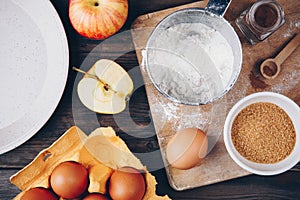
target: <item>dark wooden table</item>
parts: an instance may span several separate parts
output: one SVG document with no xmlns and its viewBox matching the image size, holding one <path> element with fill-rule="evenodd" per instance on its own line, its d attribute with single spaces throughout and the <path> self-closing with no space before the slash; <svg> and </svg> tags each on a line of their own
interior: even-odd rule
<svg viewBox="0 0 300 200">
<path fill-rule="evenodd" d="M 131 25 L 138 16 L 171 7 L 193 2 L 192 0 L 153 0 L 149 1 L 137 0 L 129 0 L 129 15 L 126 23 L 121 31 L 121 37 L 113 37 L 105 42 L 87 39 L 80 36 L 75 32 L 70 23 L 68 16 L 68 0 L 51 0 L 61 18 L 65 28 L 68 39 L 70 54 L 70 64 L 67 84 L 61 100 L 58 106 L 49 121 L 42 127 L 38 133 L 25 143 L 17 148 L 0 156 L 0 200 L 12 199 L 21 191 L 9 182 L 9 177 L 25 166 L 43 149 L 47 147 L 62 135 L 67 129 L 73 125 L 77 125 L 87 133 L 100 126 L 111 126 L 115 129 L 119 136 L 123 138 L 131 150 L 138 155 L 149 152 L 159 152 L 159 148 L 155 134 L 154 128 L 151 122 L 151 116 L 144 87 L 142 86 L 136 89 L 129 103 L 129 115 L 96 115 L 77 103 L 76 89 L 73 92 L 73 87 L 76 86 L 79 76 L 76 72 L 72 71 L 72 66 L 82 66 L 82 63 L 92 63 L 96 60 L 102 58 L 107 58 L 114 59 L 128 71 L 135 68 L 138 64 L 130 32 Z M 199 188 L 179 192 L 174 190 L 169 186 L 166 175 L 165 170 L 161 168 L 162 162 L 160 155 L 155 153 L 151 163 L 144 161 L 147 164 L 158 181 L 157 189 L 157 193 L 161 195 L 167 194 L 173 199 L 300 199 L 300 173 L 296 168 L 277 176 L 266 177 L 253 175 Z M 91 122 L 84 120 L 91 115 L 95 120 Z M 139 81 L 139 74 L 137 73 L 135 78 Z M 130 134 L 126 134 L 126 130 L 130 130 Z M 223 163 L 215 163 L 220 166 Z M 134 137 L 142 135 L 145 137 Z M 88 57 L 88 62 L 84 59 Z M 134 127 L 131 126 L 134 121 Z"/>
</svg>

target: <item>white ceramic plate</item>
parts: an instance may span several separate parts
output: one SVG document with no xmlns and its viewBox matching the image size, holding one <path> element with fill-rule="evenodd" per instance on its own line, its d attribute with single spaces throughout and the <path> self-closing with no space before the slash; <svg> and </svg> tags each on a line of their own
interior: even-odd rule
<svg viewBox="0 0 300 200">
<path fill-rule="evenodd" d="M 50 1 L 46 0 L 0 0 L 0 64 L 1 68 L 0 77 L 0 92 L 1 96 L 0 101 L 0 154 L 11 150 L 25 142 L 37 132 L 47 121 L 54 111 L 62 95 L 66 83 L 69 61 L 69 54 L 66 36 L 63 26 L 57 13 Z"/>
<path fill-rule="evenodd" d="M 269 92 L 259 92 L 250 95 L 242 99 L 234 105 L 228 114 L 225 122 L 224 129 L 224 142 L 227 150 L 232 159 L 241 167 L 246 170 L 252 173 L 260 175 L 274 175 L 282 173 L 290 169 L 297 164 L 300 160 L 300 127 L 299 123 L 300 115 L 300 109 L 298 105 L 293 101 L 287 97 L 283 95 L 277 93 Z M 231 139 L 231 128 L 234 120 L 241 110 L 250 105 L 258 102 L 267 102 L 272 103 L 278 106 L 284 110 L 289 116 L 292 121 L 295 128 L 296 134 L 296 143 L 294 148 L 290 155 L 282 161 L 272 164 L 263 164 L 252 162 L 241 156 L 235 148 L 233 143 Z"/>
</svg>

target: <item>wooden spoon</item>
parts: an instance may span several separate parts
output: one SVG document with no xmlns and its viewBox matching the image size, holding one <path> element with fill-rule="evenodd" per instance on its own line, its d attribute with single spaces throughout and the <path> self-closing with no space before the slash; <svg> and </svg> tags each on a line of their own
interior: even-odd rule
<svg viewBox="0 0 300 200">
<path fill-rule="evenodd" d="M 268 79 L 273 79 L 277 77 L 281 69 L 281 65 L 287 58 L 300 44 L 300 34 L 299 34 L 295 36 L 285 47 L 275 58 L 271 58 L 267 59 L 262 63 L 260 67 L 260 71 L 263 76 Z"/>
</svg>

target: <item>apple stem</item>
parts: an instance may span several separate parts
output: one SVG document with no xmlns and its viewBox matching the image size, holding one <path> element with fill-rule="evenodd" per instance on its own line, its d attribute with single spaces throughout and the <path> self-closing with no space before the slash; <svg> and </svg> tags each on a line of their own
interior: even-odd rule
<svg viewBox="0 0 300 200">
<path fill-rule="evenodd" d="M 114 92 L 115 93 L 116 93 L 118 92 L 111 88 L 111 86 L 109 84 L 102 80 L 98 77 L 97 76 L 84 71 L 78 68 L 74 67 L 72 69 L 76 71 L 86 75 L 90 77 L 91 78 L 95 79 L 104 85 L 105 86 L 103 86 L 105 90 L 110 90 Z"/>
<path fill-rule="evenodd" d="M 128 102 L 130 101 L 130 95 L 128 95 L 125 97 L 125 101 Z"/>
</svg>

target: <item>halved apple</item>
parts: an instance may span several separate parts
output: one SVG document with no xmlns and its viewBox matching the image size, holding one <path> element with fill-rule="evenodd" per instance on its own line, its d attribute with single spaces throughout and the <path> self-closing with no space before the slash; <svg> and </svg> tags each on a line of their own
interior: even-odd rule
<svg viewBox="0 0 300 200">
<path fill-rule="evenodd" d="M 133 89 L 133 82 L 128 74 L 120 65 L 115 62 L 111 60 L 105 59 L 101 59 L 96 62 L 87 73 L 79 83 L 77 89 L 79 98 L 84 105 L 89 109 L 93 111 L 98 113 L 109 114 L 114 114 L 122 112 L 126 107 L 126 100 L 128 96 L 132 93 Z"/>
</svg>

